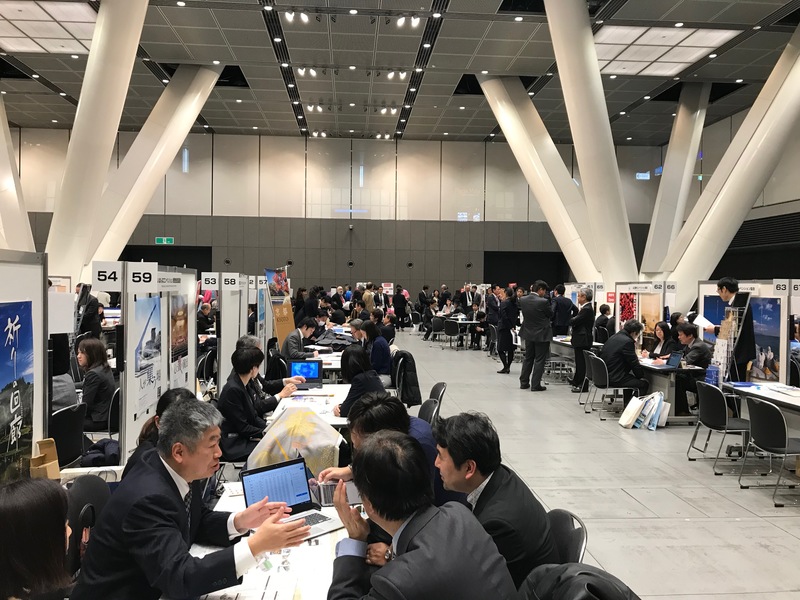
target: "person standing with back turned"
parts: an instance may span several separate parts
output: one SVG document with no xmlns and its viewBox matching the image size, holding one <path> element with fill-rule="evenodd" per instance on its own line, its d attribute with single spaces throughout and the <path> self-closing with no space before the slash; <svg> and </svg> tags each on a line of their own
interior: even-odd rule
<svg viewBox="0 0 800 600">
<path fill-rule="evenodd" d="M 551 304 L 545 296 L 547 291 L 547 283 L 539 279 L 534 285 L 534 293 L 524 297 L 520 301 L 520 308 L 523 318 L 521 337 L 526 343 L 524 359 L 520 379 L 520 389 L 526 389 L 530 388 L 534 391 L 546 391 L 546 387 L 541 384 L 545 366 L 550 350 L 550 343 L 553 337 L 551 321 L 553 312 Z"/>
</svg>

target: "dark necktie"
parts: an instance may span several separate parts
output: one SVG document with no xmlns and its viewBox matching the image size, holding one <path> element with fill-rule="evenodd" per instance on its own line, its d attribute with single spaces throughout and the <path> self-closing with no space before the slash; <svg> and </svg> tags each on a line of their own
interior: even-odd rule
<svg viewBox="0 0 800 600">
<path fill-rule="evenodd" d="M 186 512 L 187 522 L 187 540 L 191 539 L 190 538 L 191 524 L 191 514 L 192 492 L 191 487 L 190 489 L 184 498 L 184 503 Z"/>
</svg>

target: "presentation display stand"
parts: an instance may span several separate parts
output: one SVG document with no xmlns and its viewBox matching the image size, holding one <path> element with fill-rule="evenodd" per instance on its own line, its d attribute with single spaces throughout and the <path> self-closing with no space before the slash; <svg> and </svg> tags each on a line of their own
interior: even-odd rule
<svg viewBox="0 0 800 600">
<path fill-rule="evenodd" d="M 624 282 L 615 284 L 615 295 L 618 309 L 616 316 L 616 331 L 620 331 L 626 322 L 632 319 L 638 320 L 644 327 L 642 334 L 638 340 L 646 350 L 649 344 L 655 345 L 655 325 L 664 319 L 665 297 L 665 282 Z"/>
<path fill-rule="evenodd" d="M 221 389 L 232 368 L 231 356 L 234 351 L 238 338 L 247 333 L 248 276 L 237 273 L 225 272 L 221 273 L 212 272 L 201 274 L 201 290 L 218 291 L 217 336 L 217 370 L 219 380 L 216 385 Z"/>
<path fill-rule="evenodd" d="M 46 438 L 49 412 L 47 388 L 47 344 L 48 328 L 47 259 L 45 254 L 1 250 L 0 255 L 0 273 L 6 283 L 0 291 L 0 325 L 2 332 L 3 344 L 0 348 L 3 357 L 0 370 L 0 483 L 28 476 L 34 442 Z"/>
<path fill-rule="evenodd" d="M 194 367 L 197 363 L 197 320 L 195 316 L 197 312 L 197 295 L 196 291 L 197 275 L 196 270 L 161 266 L 159 270 L 159 289 L 162 301 L 162 330 L 168 334 L 168 345 L 162 353 L 162 371 L 169 374 L 167 388 L 183 387 L 194 391 L 195 385 L 195 371 Z"/>
</svg>

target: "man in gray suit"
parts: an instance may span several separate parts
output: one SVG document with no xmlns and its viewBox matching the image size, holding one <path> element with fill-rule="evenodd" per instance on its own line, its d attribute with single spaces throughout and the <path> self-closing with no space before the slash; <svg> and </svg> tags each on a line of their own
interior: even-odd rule
<svg viewBox="0 0 800 600">
<path fill-rule="evenodd" d="M 317 327 L 317 322 L 315 318 L 309 317 L 305 317 L 299 324 L 298 328 L 287 335 L 281 348 L 281 354 L 288 359 L 302 359 L 317 358 L 319 355 L 318 351 L 308 352 L 304 349 L 305 340 L 311 336 L 315 331 Z"/>
<path fill-rule="evenodd" d="M 552 339 L 552 327 L 551 320 L 553 313 L 550 302 L 545 298 L 548 286 L 546 282 L 538 279 L 533 286 L 534 293 L 520 299 L 519 304 L 523 319 L 520 337 L 526 341 L 525 353 L 520 378 L 520 389 L 526 389 L 530 387 L 532 391 L 547 391 L 541 383 L 546 360 L 549 355 L 550 343 Z"/>
<path fill-rule="evenodd" d="M 354 455 L 352 467 L 354 482 L 360 493 L 364 509 L 372 521 L 392 536 L 392 545 L 385 555 L 388 562 L 377 571 L 371 572 L 372 556 L 368 553 L 366 541 L 370 528 L 358 509 L 348 506 L 344 482 L 339 482 L 334 497 L 336 509 L 350 536 L 340 541 L 337 548 L 328 600 L 420 600 L 424 599 L 451 600 L 477 599 L 510 600 L 516 597 L 516 587 L 494 542 L 466 507 L 457 503 L 448 503 L 439 508 L 432 506 L 433 494 L 428 463 L 420 443 L 408 435 L 394 431 L 382 431 L 369 436 Z"/>
</svg>

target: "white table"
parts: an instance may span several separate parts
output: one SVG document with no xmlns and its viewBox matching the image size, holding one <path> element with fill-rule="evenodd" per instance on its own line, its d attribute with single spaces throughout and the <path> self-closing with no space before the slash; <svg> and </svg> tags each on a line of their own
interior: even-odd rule
<svg viewBox="0 0 800 600">
<path fill-rule="evenodd" d="M 242 584 L 202 596 L 200 600 L 316 600 L 325 598 L 332 579 L 336 543 L 346 535 L 346 531 L 342 529 L 309 541 L 296 548 L 287 549 L 280 553 L 264 555 L 269 565 L 262 560 L 259 564 L 244 575 Z M 214 510 L 230 512 L 237 512 L 244 509 L 245 505 L 240 483 L 225 484 L 226 490 Z M 218 549 L 194 544 L 190 551 L 193 556 L 202 556 Z M 322 508 L 322 512 L 335 517 L 335 508 Z"/>
<path fill-rule="evenodd" d="M 277 416 L 290 407 L 310 408 L 319 414 L 327 423 L 336 428 L 347 427 L 347 419 L 343 417 L 335 417 L 332 412 L 335 406 L 344 402 L 350 390 L 350 384 L 326 384 L 321 389 L 303 390 L 296 391 L 292 396 L 281 401 L 273 414 L 273 418 Z"/>
<path fill-rule="evenodd" d="M 763 399 L 772 402 L 782 409 L 796 413 L 800 412 L 800 389 L 777 383 L 769 382 L 754 383 L 754 385 L 748 386 L 740 386 L 730 383 L 724 383 L 722 387 L 727 392 L 732 392 L 743 398 L 749 395 L 759 399 Z"/>
</svg>

